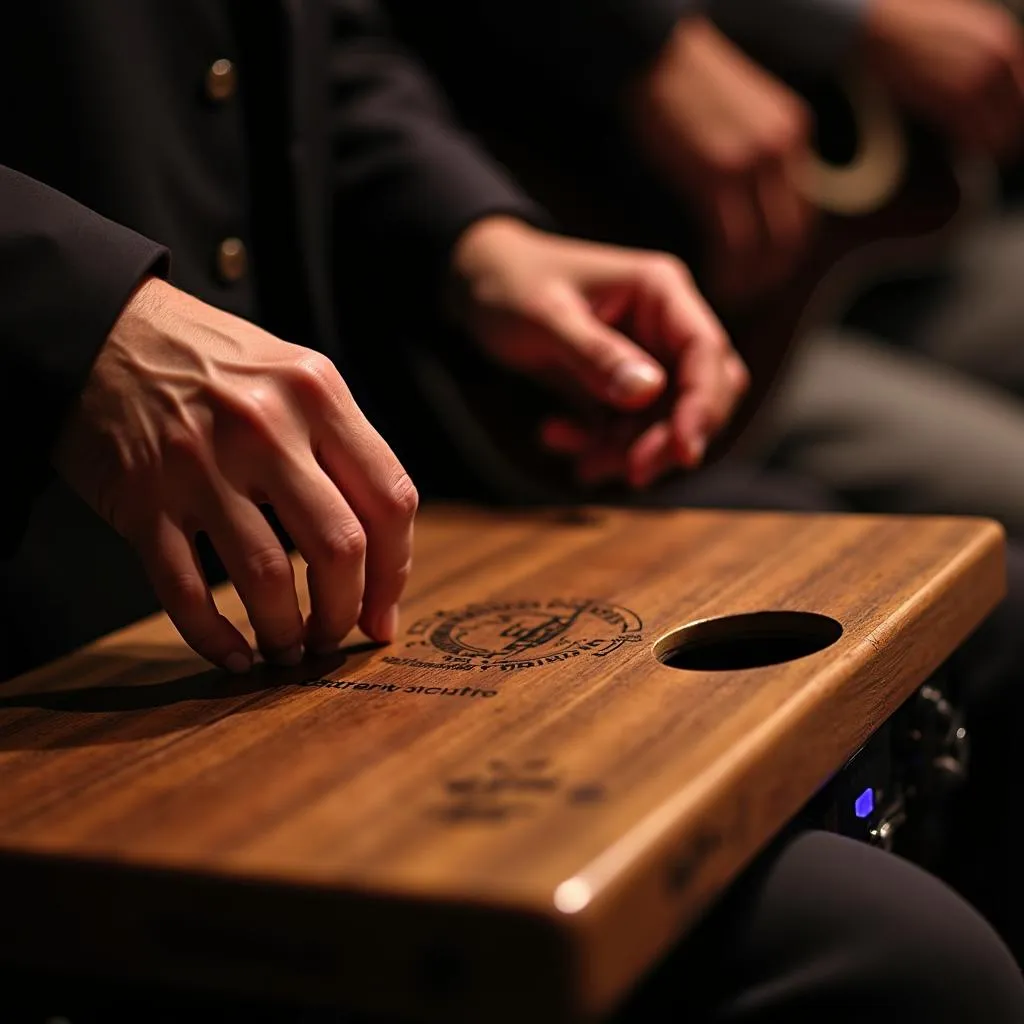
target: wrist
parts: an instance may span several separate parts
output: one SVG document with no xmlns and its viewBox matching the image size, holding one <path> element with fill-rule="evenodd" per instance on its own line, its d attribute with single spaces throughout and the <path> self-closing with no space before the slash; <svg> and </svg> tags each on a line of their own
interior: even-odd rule
<svg viewBox="0 0 1024 1024">
<path fill-rule="evenodd" d="M 167 293 L 171 293 L 177 290 L 161 278 L 150 276 L 141 280 L 127 300 L 112 328 L 109 337 L 122 332 L 127 328 L 143 324 L 151 324 L 156 317 Z"/>
<path fill-rule="evenodd" d="M 503 214 L 484 217 L 474 222 L 461 233 L 453 248 L 446 298 L 446 307 L 456 320 L 463 321 L 470 302 L 487 289 L 487 281 L 494 276 L 495 269 L 507 263 L 509 251 L 543 233 L 520 219 Z"/>
<path fill-rule="evenodd" d="M 503 214 L 485 217 L 474 222 L 461 233 L 453 248 L 452 269 L 455 276 L 463 279 L 471 275 L 478 266 L 489 258 L 492 253 L 500 251 L 507 246 L 541 233 L 536 228 L 515 217 Z"/>
<path fill-rule="evenodd" d="M 634 82 L 626 97 L 627 117 L 631 121 L 636 117 L 646 117 L 653 111 L 670 104 L 680 91 L 679 76 L 685 75 L 703 50 L 722 41 L 722 36 L 708 18 L 698 15 L 687 15 L 677 21 L 654 60 Z"/>
</svg>

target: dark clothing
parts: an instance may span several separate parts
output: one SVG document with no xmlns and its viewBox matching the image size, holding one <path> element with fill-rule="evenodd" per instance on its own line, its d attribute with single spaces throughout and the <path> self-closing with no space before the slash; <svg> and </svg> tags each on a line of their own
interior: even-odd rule
<svg viewBox="0 0 1024 1024">
<path fill-rule="evenodd" d="M 158 271 L 165 261 L 165 252 L 159 245 L 96 214 L 25 176 L 0 168 L 0 435 L 6 439 L 5 473 L 7 486 L 0 507 L 0 551 L 17 543 L 28 514 L 29 500 L 45 481 L 47 461 L 67 411 L 80 392 L 103 343 L 127 299 L 145 274 Z"/>
<path fill-rule="evenodd" d="M 560 94 L 567 93 L 575 104 L 618 105 L 623 91 L 656 57 L 681 19 L 703 11 L 706 0 L 520 0 L 514 4 L 489 3 L 484 0 L 446 0 L 428 5 L 415 0 L 383 0 L 399 34 L 414 40 L 417 50 L 429 56 L 431 69 L 459 77 L 471 93 L 473 83 L 483 90 L 481 98 L 493 99 L 499 84 L 505 85 L 504 95 L 545 99 L 557 105 Z"/>
<path fill-rule="evenodd" d="M 403 303 L 434 301 L 454 240 L 469 223 L 489 213 L 509 212 L 535 221 L 543 216 L 452 123 L 439 96 L 413 60 L 387 37 L 375 5 L 361 0 L 294 0 L 290 4 L 149 0 L 64 1 L 20 6 L 18 16 L 0 37 L 0 87 L 9 99 L 0 112 L 0 163 L 15 170 L 0 170 L 0 333 L 1 429 L 20 443 L 8 477 L 0 533 L 7 548 L 15 538 L 60 424 L 126 298 L 169 248 L 172 280 L 185 290 L 295 341 L 328 352 L 344 366 L 344 351 L 337 351 L 333 301 L 335 260 L 339 252 L 349 273 L 393 281 Z M 250 272 L 235 280 L 218 272 L 218 245 L 235 237 L 248 247 Z M 227 96 L 207 84 L 212 63 L 230 59 L 238 84 Z M 16 170 L 59 191 L 32 184 Z"/>
</svg>

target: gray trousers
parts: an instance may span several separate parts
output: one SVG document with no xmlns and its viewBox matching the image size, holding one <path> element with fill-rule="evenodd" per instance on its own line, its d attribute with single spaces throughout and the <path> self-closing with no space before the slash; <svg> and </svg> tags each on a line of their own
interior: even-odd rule
<svg viewBox="0 0 1024 1024">
<path fill-rule="evenodd" d="M 976 227 L 961 240 L 942 274 L 903 284 L 899 291 L 868 306 L 859 325 L 818 330 L 804 341 L 757 440 L 766 463 L 810 476 L 862 511 L 976 514 L 999 518 L 1011 534 L 1024 537 L 1024 213 L 1010 212 Z"/>
</svg>

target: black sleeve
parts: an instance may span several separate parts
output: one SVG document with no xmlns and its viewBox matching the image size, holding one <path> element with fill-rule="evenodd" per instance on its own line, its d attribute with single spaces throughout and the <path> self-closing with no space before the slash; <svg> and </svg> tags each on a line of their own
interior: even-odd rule
<svg viewBox="0 0 1024 1024">
<path fill-rule="evenodd" d="M 385 0 L 403 35 L 449 64 L 455 62 L 473 64 L 485 77 L 489 67 L 529 87 L 531 78 L 539 75 L 550 85 L 594 105 L 616 103 L 629 83 L 653 62 L 681 18 L 702 12 L 705 0 L 430 0 Z"/>
<path fill-rule="evenodd" d="M 52 448 L 68 412 L 83 387 L 95 359 L 119 313 L 139 282 L 149 273 L 165 271 L 167 253 L 161 246 L 105 219 L 58 192 L 12 170 L 0 166 L 0 436 L 4 445 L 4 493 L 0 503 L 0 552 L 10 553 L 20 538 L 33 497 L 46 480 Z"/>
<path fill-rule="evenodd" d="M 338 0 L 334 5 L 330 65 L 334 191 L 338 246 L 371 261 L 374 277 L 400 275 L 405 300 L 412 302 L 435 300 L 456 238 L 473 222 L 488 215 L 507 214 L 544 226 L 548 215 L 522 193 L 502 166 L 490 158 L 472 136 L 458 125 L 431 78 L 389 33 L 389 25 L 378 8 L 368 2 Z"/>
</svg>

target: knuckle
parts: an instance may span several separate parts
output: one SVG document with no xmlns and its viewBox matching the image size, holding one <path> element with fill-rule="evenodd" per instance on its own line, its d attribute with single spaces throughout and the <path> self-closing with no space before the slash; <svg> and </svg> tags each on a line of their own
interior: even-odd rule
<svg viewBox="0 0 1024 1024">
<path fill-rule="evenodd" d="M 365 533 L 357 522 L 339 526 L 324 533 L 322 539 L 324 556 L 329 563 L 338 565 L 342 564 L 361 563 L 365 558 L 367 543 Z"/>
<path fill-rule="evenodd" d="M 673 254 L 665 252 L 657 252 L 650 255 L 648 259 L 648 272 L 651 277 L 661 282 L 677 285 L 681 282 L 689 282 L 691 278 L 688 269 L 681 259 Z"/>
<path fill-rule="evenodd" d="M 345 391 L 344 382 L 334 363 L 327 357 L 320 353 L 308 351 L 297 361 L 292 369 L 292 386 L 301 398 L 315 400 L 337 396 Z"/>
<path fill-rule="evenodd" d="M 269 546 L 251 551 L 246 558 L 246 570 L 252 583 L 260 588 L 273 589 L 291 585 L 293 577 L 290 561 L 282 548 Z"/>
<path fill-rule="evenodd" d="M 758 162 L 759 155 L 756 147 L 737 140 L 720 140 L 709 149 L 708 162 L 715 173 L 727 178 L 738 178 L 747 176 Z"/>
<path fill-rule="evenodd" d="M 388 490 L 386 504 L 388 513 L 395 519 L 404 523 L 412 520 L 418 511 L 419 503 L 418 491 L 407 473 L 402 470 L 398 477 Z"/>
<path fill-rule="evenodd" d="M 198 607 L 205 605 L 207 590 L 205 583 L 195 574 L 184 572 L 170 572 L 163 575 L 159 581 L 159 587 L 163 602 L 167 606 L 174 609 L 193 610 Z"/>
<path fill-rule="evenodd" d="M 238 397 L 236 401 L 235 410 L 244 428 L 261 436 L 274 435 L 274 427 L 278 426 L 288 417 L 288 409 L 283 397 L 275 386 L 267 384 L 249 388 L 245 394 Z"/>
</svg>

